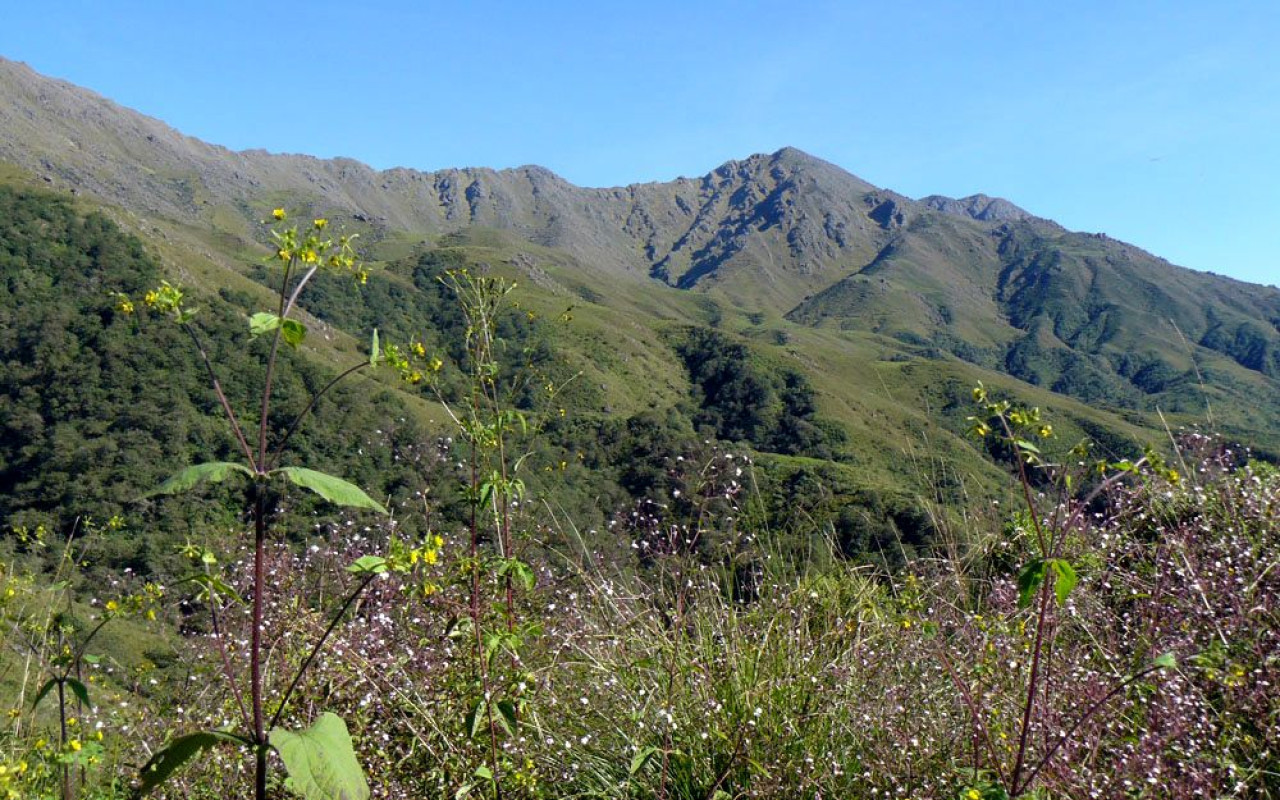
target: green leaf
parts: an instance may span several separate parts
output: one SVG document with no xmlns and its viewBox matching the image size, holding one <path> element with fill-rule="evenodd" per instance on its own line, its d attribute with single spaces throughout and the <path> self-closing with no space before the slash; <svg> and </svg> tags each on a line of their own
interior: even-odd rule
<svg viewBox="0 0 1280 800">
<path fill-rule="evenodd" d="M 500 720 L 509 735 L 514 735 L 518 725 L 516 709 L 514 702 L 508 699 L 501 700 L 496 704 L 500 714 Z"/>
<path fill-rule="evenodd" d="M 1055 574 L 1054 588 L 1059 605 L 1063 604 L 1071 592 L 1078 583 L 1079 579 L 1073 567 L 1066 561 L 1062 559 L 1051 559 L 1047 563 L 1053 570 Z"/>
<path fill-rule="evenodd" d="M 366 555 L 357 559 L 350 565 L 346 569 L 347 572 L 358 575 L 379 574 L 386 572 L 388 568 L 386 559 L 382 557 L 371 555 Z"/>
<path fill-rule="evenodd" d="M 629 771 L 629 776 L 634 777 L 648 762 L 659 750 L 653 746 L 647 746 L 636 753 L 631 760 Z"/>
<path fill-rule="evenodd" d="M 40 689 L 32 702 L 32 709 L 36 708 L 44 697 L 57 685 L 57 678 L 50 678 Z"/>
<path fill-rule="evenodd" d="M 268 735 L 269 742 L 281 757 L 289 777 L 289 786 L 306 800 L 368 800 L 370 791 L 362 769 L 356 757 L 346 724 L 341 718 L 331 712 L 324 712 L 310 728 L 297 733 L 274 727 Z"/>
<path fill-rule="evenodd" d="M 295 484 L 301 486 L 338 505 L 370 509 L 386 514 L 386 509 L 367 495 L 363 490 L 344 480 L 318 471 L 299 467 L 289 467 L 273 470 L 271 474 L 282 474 Z"/>
<path fill-rule="evenodd" d="M 378 361 L 380 356 L 378 332 L 376 328 L 373 331 L 370 352 L 369 363 L 371 367 L 376 367 Z"/>
<path fill-rule="evenodd" d="M 83 683 L 76 679 L 68 677 L 65 681 L 66 685 L 70 687 L 72 691 L 80 702 L 86 706 L 91 705 L 87 689 Z"/>
<path fill-rule="evenodd" d="M 134 796 L 140 798 L 167 780 L 184 764 L 199 754 L 204 750 L 221 743 L 232 743 L 247 748 L 252 744 L 245 738 L 224 731 L 206 730 L 180 737 L 174 740 L 166 747 L 154 754 L 150 760 L 144 765 L 139 774 L 139 783 Z"/>
<path fill-rule="evenodd" d="M 285 319 L 282 323 L 282 337 L 286 344 L 293 348 L 297 348 L 302 342 L 306 335 L 306 327 L 301 322 L 291 319 Z"/>
<path fill-rule="evenodd" d="M 477 735 L 485 715 L 485 701 L 481 698 L 467 715 L 465 721 L 465 726 L 468 731 L 469 737 L 473 738 Z"/>
<path fill-rule="evenodd" d="M 215 596 L 221 596 L 229 598 L 242 605 L 246 602 L 233 587 L 229 585 L 218 576 L 206 573 L 198 573 L 170 584 L 170 589 L 186 583 L 195 583 L 204 589 L 199 595 L 202 598 L 211 598 Z"/>
<path fill-rule="evenodd" d="M 483 780 L 492 781 L 493 779 L 493 774 L 490 768 L 484 765 L 482 765 L 477 767 L 473 774 L 474 776 Z"/>
<path fill-rule="evenodd" d="M 1046 575 L 1046 562 L 1042 559 L 1035 559 L 1024 567 L 1023 571 L 1018 575 L 1019 607 L 1024 608 L 1029 606 L 1036 591 L 1043 583 Z"/>
<path fill-rule="evenodd" d="M 1039 448 L 1030 442 L 1022 439 L 1016 439 L 1015 442 L 1016 446 L 1023 451 L 1035 454 L 1040 454 Z"/>
<path fill-rule="evenodd" d="M 271 332 L 280 327 L 281 321 L 280 317 L 275 314 L 267 312 L 258 312 L 249 317 L 249 324 L 251 335 L 255 337 L 261 336 Z"/>
<path fill-rule="evenodd" d="M 1152 667 L 1168 669 L 1175 669 L 1177 665 L 1176 657 L 1173 652 L 1166 652 L 1155 658 L 1152 663 Z"/>
<path fill-rule="evenodd" d="M 253 475 L 252 471 L 240 464 L 228 462 L 207 462 L 185 468 L 169 478 L 158 487 L 143 495 L 147 497 L 163 494 L 173 494 L 186 491 L 201 483 L 208 482 L 214 483 L 223 481 L 233 474 L 238 472 L 250 477 Z"/>
</svg>

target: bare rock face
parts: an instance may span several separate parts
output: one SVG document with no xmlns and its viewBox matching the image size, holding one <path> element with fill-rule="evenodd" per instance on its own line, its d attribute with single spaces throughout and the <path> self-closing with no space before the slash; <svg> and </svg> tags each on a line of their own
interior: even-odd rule
<svg viewBox="0 0 1280 800">
<path fill-rule="evenodd" d="M 955 216 L 961 216 L 984 222 L 994 221 L 998 222 L 1036 219 L 1033 215 L 1004 199 L 990 197 L 984 194 L 976 194 L 960 199 L 955 199 L 939 195 L 933 195 L 923 198 L 919 202 L 926 207 Z"/>
</svg>

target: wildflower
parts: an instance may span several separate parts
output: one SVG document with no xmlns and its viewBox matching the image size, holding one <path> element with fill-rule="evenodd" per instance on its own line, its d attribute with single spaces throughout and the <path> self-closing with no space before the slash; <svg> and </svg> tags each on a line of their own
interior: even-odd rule
<svg viewBox="0 0 1280 800">
<path fill-rule="evenodd" d="M 114 612 L 119 609 L 119 605 L 116 600 L 111 600 L 106 603 L 105 607 L 108 612 Z"/>
<path fill-rule="evenodd" d="M 316 230 L 323 230 L 328 224 L 328 220 L 323 218 L 318 218 L 314 220 L 313 224 Z"/>
<path fill-rule="evenodd" d="M 286 217 L 286 211 L 282 208 L 275 208 L 272 213 L 273 218 L 278 221 L 283 221 Z"/>
<path fill-rule="evenodd" d="M 79 752 L 82 748 L 82 744 L 79 739 L 70 739 L 67 744 L 70 749 L 75 752 Z"/>
</svg>

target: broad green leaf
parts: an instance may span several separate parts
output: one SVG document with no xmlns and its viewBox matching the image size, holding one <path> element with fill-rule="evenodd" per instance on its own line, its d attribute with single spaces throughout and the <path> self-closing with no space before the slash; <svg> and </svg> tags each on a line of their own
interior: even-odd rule
<svg viewBox="0 0 1280 800">
<path fill-rule="evenodd" d="M 1078 583 L 1079 578 L 1073 567 L 1066 561 L 1062 559 L 1051 559 L 1048 563 L 1052 568 L 1055 574 L 1054 588 L 1059 604 L 1063 604 L 1071 592 Z"/>
<path fill-rule="evenodd" d="M 32 709 L 36 708 L 43 699 L 50 691 L 56 687 L 57 683 L 57 678 L 50 678 L 40 689 L 32 702 Z"/>
<path fill-rule="evenodd" d="M 203 482 L 221 482 L 237 472 L 252 477 L 253 473 L 246 466 L 229 462 L 207 462 L 185 468 L 169 478 L 158 487 L 145 494 L 144 497 L 165 494 L 173 494 L 186 491 Z"/>
<path fill-rule="evenodd" d="M 85 654 L 81 657 L 83 661 L 88 664 L 93 665 L 99 664 L 101 661 L 101 657 L 97 655 L 93 654 Z"/>
<path fill-rule="evenodd" d="M 279 316 L 275 314 L 267 312 L 258 312 L 249 317 L 249 324 L 251 335 L 255 337 L 261 336 L 271 332 L 280 326 L 281 320 Z"/>
<path fill-rule="evenodd" d="M 274 727 L 268 735 L 269 742 L 281 757 L 289 777 L 289 786 L 306 800 L 368 800 L 370 791 L 362 769 L 356 757 L 346 724 L 341 718 L 331 712 L 324 712 L 311 727 L 297 733 Z"/>
<path fill-rule="evenodd" d="M 629 776 L 635 776 L 659 750 L 653 746 L 647 746 L 636 753 L 631 760 L 629 771 Z"/>
<path fill-rule="evenodd" d="M 386 514 L 386 509 L 367 495 L 364 491 L 344 480 L 318 471 L 299 467 L 288 467 L 273 470 L 271 474 L 282 474 L 295 484 L 305 488 L 333 503 L 344 506 L 370 509 Z"/>
<path fill-rule="evenodd" d="M 174 740 L 166 747 L 154 754 L 150 760 L 144 765 L 139 774 L 139 783 L 134 796 L 140 798 L 170 778 L 178 768 L 199 754 L 204 750 L 221 743 L 231 743 L 248 748 L 251 744 L 247 739 L 224 731 L 206 730 L 180 737 Z"/>
<path fill-rule="evenodd" d="M 371 367 L 376 367 L 380 356 L 379 341 L 378 332 L 376 328 L 373 331 L 370 352 L 369 363 Z"/>
<path fill-rule="evenodd" d="M 1022 439 L 1018 439 L 1014 442 L 1021 450 L 1039 455 L 1040 451 L 1039 448 L 1030 442 Z"/>
<path fill-rule="evenodd" d="M 1035 559 L 1027 565 L 1018 576 L 1019 602 L 1019 607 L 1024 608 L 1030 605 L 1036 591 L 1043 584 L 1046 574 L 1046 562 L 1042 559 Z"/>
<path fill-rule="evenodd" d="M 1155 658 L 1152 663 L 1152 667 L 1168 669 L 1175 669 L 1177 665 L 1176 656 L 1171 652 L 1166 652 Z"/>
<path fill-rule="evenodd" d="M 387 560 L 382 557 L 371 555 L 366 555 L 357 559 L 350 565 L 346 569 L 349 573 L 361 575 L 374 574 L 379 574 L 387 571 Z"/>
<path fill-rule="evenodd" d="M 465 720 L 465 726 L 468 731 L 469 737 L 473 738 L 477 735 L 486 713 L 486 702 L 482 699 L 477 701 L 476 705 L 470 710 Z"/>
<path fill-rule="evenodd" d="M 238 594 L 236 590 L 216 575 L 205 573 L 198 573 L 170 584 L 170 589 L 186 583 L 194 583 L 204 588 L 200 594 L 201 598 L 215 596 L 230 598 L 239 604 L 244 604 L 245 600 Z"/>
<path fill-rule="evenodd" d="M 302 342 L 306 335 L 306 327 L 300 322 L 296 320 L 286 318 L 282 323 L 282 337 L 286 344 L 293 348 L 297 348 Z"/>
<path fill-rule="evenodd" d="M 496 705 L 500 715 L 500 721 L 508 734 L 514 735 L 518 725 L 516 709 L 514 702 L 508 699 L 504 699 L 499 701 Z"/>
<path fill-rule="evenodd" d="M 482 765 L 477 767 L 474 772 L 474 776 L 483 780 L 493 781 L 493 774 L 491 770 L 488 766 Z"/>
<path fill-rule="evenodd" d="M 528 564 L 518 559 L 513 558 L 504 560 L 498 570 L 499 577 L 505 577 L 520 585 L 527 591 L 531 591 L 536 583 L 536 575 Z"/>
<path fill-rule="evenodd" d="M 76 679 L 68 677 L 65 681 L 66 685 L 71 688 L 74 695 L 86 706 L 91 706 L 87 689 L 83 683 Z"/>
</svg>

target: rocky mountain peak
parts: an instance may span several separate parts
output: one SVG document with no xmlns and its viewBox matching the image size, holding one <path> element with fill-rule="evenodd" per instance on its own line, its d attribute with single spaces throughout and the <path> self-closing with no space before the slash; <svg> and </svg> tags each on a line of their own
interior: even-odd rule
<svg viewBox="0 0 1280 800">
<path fill-rule="evenodd" d="M 1032 214 L 1002 198 L 995 198 L 980 193 L 957 199 L 939 195 L 933 195 L 923 198 L 919 202 L 932 209 L 956 216 L 967 217 L 978 221 L 989 222 L 1021 221 L 1036 218 Z"/>
</svg>

